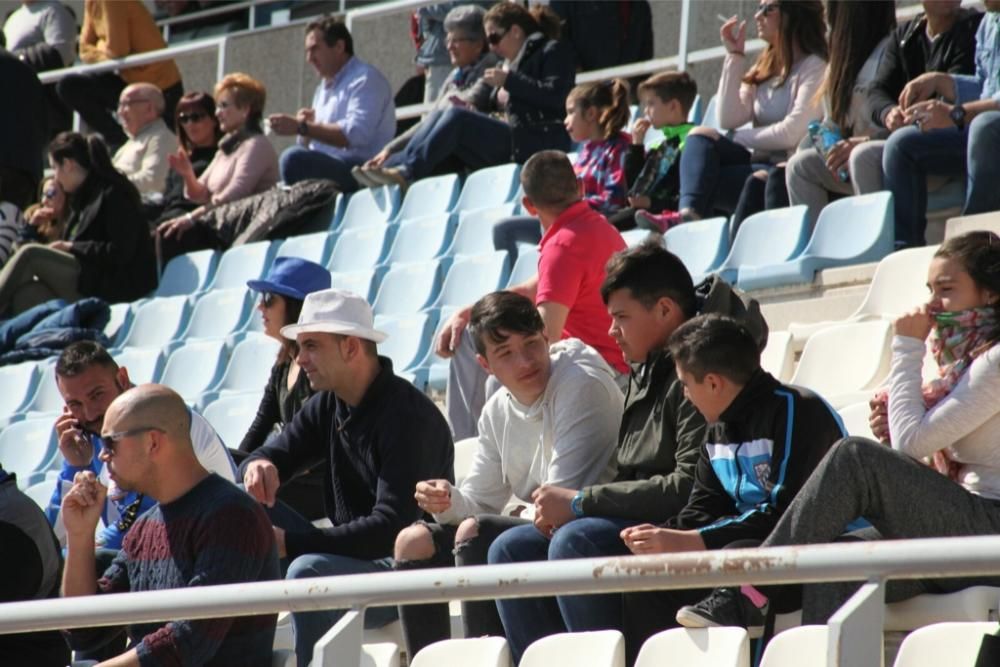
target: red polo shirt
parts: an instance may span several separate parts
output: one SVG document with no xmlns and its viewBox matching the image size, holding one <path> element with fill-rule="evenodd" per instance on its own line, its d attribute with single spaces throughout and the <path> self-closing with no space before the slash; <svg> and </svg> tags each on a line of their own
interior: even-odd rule
<svg viewBox="0 0 1000 667">
<path fill-rule="evenodd" d="M 626 244 L 620 234 L 603 216 L 592 209 L 586 202 L 580 201 L 567 208 L 545 233 L 539 245 L 538 281 L 536 304 L 554 302 L 568 307 L 569 311 L 562 334 L 563 338 L 578 338 L 598 351 L 607 362 L 620 372 L 628 372 L 628 367 L 618 346 L 608 333 L 612 321 L 600 294 L 600 287 L 605 277 L 605 265 L 612 254 L 626 248 Z"/>
</svg>

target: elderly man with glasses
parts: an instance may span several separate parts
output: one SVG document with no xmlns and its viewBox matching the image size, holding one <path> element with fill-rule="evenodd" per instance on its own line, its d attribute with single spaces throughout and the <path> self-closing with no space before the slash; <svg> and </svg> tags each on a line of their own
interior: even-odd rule
<svg viewBox="0 0 1000 667">
<path fill-rule="evenodd" d="M 177 139 L 162 118 L 165 104 L 163 94 L 156 86 L 146 83 L 137 83 L 126 87 L 120 95 L 117 115 L 128 139 L 115 153 L 112 162 L 136 187 L 143 196 L 164 193 L 169 170 L 168 155 L 176 149 Z"/>
</svg>

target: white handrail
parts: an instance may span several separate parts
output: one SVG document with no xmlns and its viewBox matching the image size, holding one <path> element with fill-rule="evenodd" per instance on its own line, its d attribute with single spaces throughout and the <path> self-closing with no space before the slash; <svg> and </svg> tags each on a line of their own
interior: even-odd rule
<svg viewBox="0 0 1000 667">
<path fill-rule="evenodd" d="M 423 570 L 217 586 L 0 604 L 0 634 L 29 631 L 169 621 L 177 618 L 194 619 L 322 609 L 437 602 L 458 599 L 486 599 L 600 592 L 714 587 L 737 584 L 769 584 L 899 578 L 927 578 L 1000 574 L 1000 535 L 819 545 L 696 552 L 669 555 L 616 557 Z"/>
</svg>

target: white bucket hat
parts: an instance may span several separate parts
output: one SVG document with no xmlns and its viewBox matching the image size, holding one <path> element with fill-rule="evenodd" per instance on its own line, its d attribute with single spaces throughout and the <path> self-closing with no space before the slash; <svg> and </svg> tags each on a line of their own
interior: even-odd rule
<svg viewBox="0 0 1000 667">
<path fill-rule="evenodd" d="M 301 333 L 323 332 L 353 336 L 380 343 L 387 339 L 388 334 L 374 329 L 373 316 L 371 308 L 365 299 L 349 291 L 332 288 L 310 293 L 305 298 L 297 324 L 288 325 L 281 328 L 281 333 L 285 338 L 294 339 Z"/>
</svg>

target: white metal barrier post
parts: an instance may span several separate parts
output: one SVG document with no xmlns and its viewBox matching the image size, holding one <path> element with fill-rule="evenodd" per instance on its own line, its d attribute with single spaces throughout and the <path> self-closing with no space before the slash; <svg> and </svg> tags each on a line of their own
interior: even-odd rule
<svg viewBox="0 0 1000 667">
<path fill-rule="evenodd" d="M 884 649 L 883 632 L 885 609 L 884 597 L 885 589 L 885 579 L 875 578 L 866 583 L 839 609 L 830 618 L 828 624 L 828 666 L 833 667 L 873 667 L 884 663 Z"/>
</svg>

